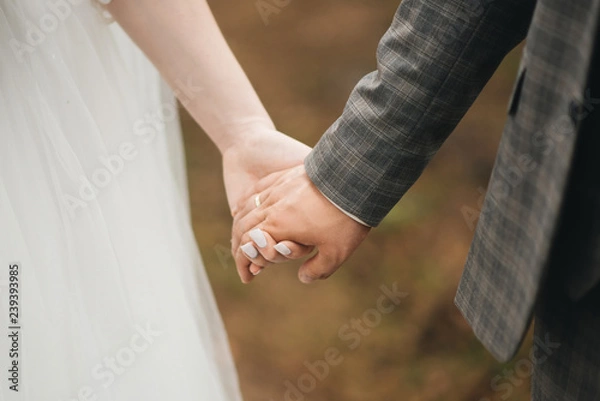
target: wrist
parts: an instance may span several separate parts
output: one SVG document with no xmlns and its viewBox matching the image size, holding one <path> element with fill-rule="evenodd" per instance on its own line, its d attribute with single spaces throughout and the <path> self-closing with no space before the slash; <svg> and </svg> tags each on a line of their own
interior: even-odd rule
<svg viewBox="0 0 600 401">
<path fill-rule="evenodd" d="M 266 135 L 270 135 L 277 132 L 273 123 L 269 118 L 249 118 L 242 121 L 229 122 L 224 124 L 217 130 L 220 134 L 213 140 L 222 155 L 242 149 L 252 148 L 256 143 L 262 141 Z"/>
<path fill-rule="evenodd" d="M 271 144 L 274 137 L 283 136 L 276 129 L 272 122 L 255 120 L 239 125 L 229 127 L 226 137 L 227 138 L 217 145 L 222 155 L 233 153 L 247 152 L 251 150 L 261 149 L 266 144 Z"/>
<path fill-rule="evenodd" d="M 316 189 L 320 192 L 322 196 L 340 211 L 348 217 L 358 223 L 366 227 L 371 228 L 371 226 L 370 226 L 363 221 L 361 219 L 347 211 L 333 201 L 315 186 Z"/>
</svg>

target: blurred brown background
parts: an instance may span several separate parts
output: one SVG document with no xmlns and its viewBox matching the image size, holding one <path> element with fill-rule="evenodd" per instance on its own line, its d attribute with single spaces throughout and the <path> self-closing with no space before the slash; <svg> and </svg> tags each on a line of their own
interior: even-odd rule
<svg viewBox="0 0 600 401">
<path fill-rule="evenodd" d="M 221 178 L 220 158 L 216 149 L 187 115 L 183 116 L 195 232 L 229 334 L 245 401 L 430 400 L 529 400 L 529 372 L 524 368 L 530 347 L 529 339 L 514 362 L 500 365 L 479 344 L 452 302 L 472 236 L 472 226 L 491 170 L 505 118 L 506 107 L 521 54 L 519 48 L 508 56 L 476 103 L 412 189 L 337 274 L 327 281 L 306 287 L 296 280 L 297 265 L 283 265 L 266 271 L 247 287 L 240 283 L 228 252 L 231 222 Z M 376 44 L 391 22 L 398 0 L 263 0 L 224 0 L 211 2 L 215 16 L 279 129 L 312 146 L 341 112 L 352 87 L 365 74 L 374 69 Z M 377 320 L 373 313 L 383 285 L 389 288 L 396 282 L 399 290 L 409 294 L 393 311 Z M 338 350 L 343 360 L 320 377 L 312 380 L 305 362 L 321 361 L 330 346 Z M 260 4 L 273 10 L 266 25 L 256 7 Z M 362 318 L 368 319 L 361 331 L 345 325 Z"/>
</svg>

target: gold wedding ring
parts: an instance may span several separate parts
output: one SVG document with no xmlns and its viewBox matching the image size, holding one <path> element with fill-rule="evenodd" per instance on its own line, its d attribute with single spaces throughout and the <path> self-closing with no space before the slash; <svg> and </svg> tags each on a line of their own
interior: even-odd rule
<svg viewBox="0 0 600 401">
<path fill-rule="evenodd" d="M 260 198 L 260 194 L 257 194 L 254 199 L 255 203 L 255 204 L 257 208 L 260 207 L 261 203 Z"/>
</svg>

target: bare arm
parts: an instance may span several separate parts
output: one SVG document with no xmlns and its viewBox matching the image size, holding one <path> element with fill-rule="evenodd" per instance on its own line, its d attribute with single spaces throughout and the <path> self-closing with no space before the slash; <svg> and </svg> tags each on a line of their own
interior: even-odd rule
<svg viewBox="0 0 600 401">
<path fill-rule="evenodd" d="M 106 8 L 155 65 L 172 88 L 195 120 L 200 124 L 223 154 L 234 142 L 244 140 L 244 135 L 254 128 L 274 130 L 274 125 L 221 33 L 206 1 L 202 0 L 113 0 Z M 186 96 L 186 92 L 193 92 L 195 96 Z"/>
<path fill-rule="evenodd" d="M 301 164 L 310 150 L 307 146 L 277 131 L 273 123 L 245 74 L 226 42 L 205 0 L 113 0 L 106 8 L 155 65 L 178 96 L 181 102 L 216 145 L 223 156 L 224 181 L 230 207 L 238 203 L 242 194 L 260 179 L 269 174 Z"/>
</svg>

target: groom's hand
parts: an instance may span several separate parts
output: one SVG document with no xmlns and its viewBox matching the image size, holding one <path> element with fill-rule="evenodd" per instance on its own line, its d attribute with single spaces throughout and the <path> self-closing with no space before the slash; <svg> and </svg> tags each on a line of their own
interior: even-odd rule
<svg viewBox="0 0 600 401">
<path fill-rule="evenodd" d="M 332 204 L 312 183 L 302 165 L 271 175 L 258 183 L 249 199 L 239 203 L 235 211 L 233 230 L 233 249 L 237 267 L 242 281 L 249 282 L 253 276 L 248 271 L 252 264 L 262 265 L 283 260 L 280 246 L 278 252 L 274 247 L 278 242 L 286 246 L 283 253 L 287 259 L 296 259 L 306 256 L 307 250 L 317 247 L 318 253 L 305 262 L 301 267 L 298 274 L 300 280 L 305 283 L 326 278 L 333 274 L 365 238 L 371 228 L 360 224 L 349 217 Z M 266 244 L 256 244 L 255 249 L 260 253 L 250 259 L 238 245 L 254 241 L 257 228 L 266 234 Z"/>
</svg>

